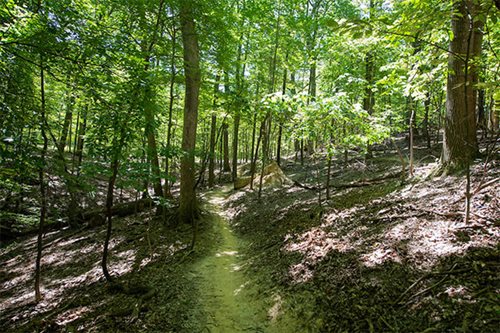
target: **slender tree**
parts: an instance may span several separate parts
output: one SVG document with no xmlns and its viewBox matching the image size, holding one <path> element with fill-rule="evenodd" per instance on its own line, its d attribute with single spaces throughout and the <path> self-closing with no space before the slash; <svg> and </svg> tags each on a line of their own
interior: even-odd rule
<svg viewBox="0 0 500 333">
<path fill-rule="evenodd" d="M 45 85 L 44 66 L 43 55 L 40 55 L 40 90 L 41 96 L 40 119 L 40 129 L 43 141 L 43 145 L 41 153 L 39 172 L 40 191 L 41 203 L 39 226 L 37 241 L 37 251 L 35 273 L 35 299 L 38 303 L 42 298 L 40 289 L 41 267 L 41 263 L 43 244 L 43 235 L 47 210 L 47 198 L 45 178 L 45 171 L 46 157 L 48 146 L 48 139 L 46 131 L 47 120 L 46 115 Z"/>
</svg>

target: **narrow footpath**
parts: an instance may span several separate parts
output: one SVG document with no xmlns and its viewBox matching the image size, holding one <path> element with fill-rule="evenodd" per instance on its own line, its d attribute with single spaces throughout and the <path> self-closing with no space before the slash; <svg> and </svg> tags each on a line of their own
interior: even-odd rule
<svg viewBox="0 0 500 333">
<path fill-rule="evenodd" d="M 206 194 L 213 221 L 212 225 L 214 233 L 217 237 L 216 249 L 198 262 L 194 263 L 192 275 L 201 295 L 200 303 L 202 304 L 206 319 L 205 332 L 229 333 L 242 332 L 269 332 L 266 309 L 255 296 L 250 289 L 250 285 L 241 269 L 243 263 L 239 251 L 244 245 L 243 241 L 237 238 L 233 233 L 226 218 L 221 209 L 223 205 L 227 191 L 217 190 Z"/>
</svg>

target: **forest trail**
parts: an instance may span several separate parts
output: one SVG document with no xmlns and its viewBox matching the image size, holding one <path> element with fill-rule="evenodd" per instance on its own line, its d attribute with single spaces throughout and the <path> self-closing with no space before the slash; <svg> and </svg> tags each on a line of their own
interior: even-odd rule
<svg viewBox="0 0 500 333">
<path fill-rule="evenodd" d="M 268 332 L 265 307 L 252 297 L 249 282 L 241 269 L 243 264 L 240 254 L 240 249 L 245 246 L 243 241 L 233 234 L 227 219 L 221 209 L 229 188 L 225 188 L 206 193 L 206 198 L 213 222 L 214 233 L 217 237 L 215 250 L 194 264 L 192 274 L 201 296 L 200 302 L 206 317 L 206 326 L 204 330 L 208 332 Z"/>
</svg>

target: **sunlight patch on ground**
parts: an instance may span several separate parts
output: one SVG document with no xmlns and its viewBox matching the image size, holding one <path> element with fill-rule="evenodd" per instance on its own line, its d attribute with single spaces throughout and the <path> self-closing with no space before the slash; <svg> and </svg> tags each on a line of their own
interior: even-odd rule
<svg viewBox="0 0 500 333">
<path fill-rule="evenodd" d="M 216 253 L 216 257 L 229 256 L 234 256 L 238 255 L 238 251 L 224 251 Z"/>
<path fill-rule="evenodd" d="M 81 307 L 74 308 L 66 311 L 58 315 L 55 320 L 55 323 L 60 326 L 65 326 L 78 319 L 87 313 L 93 312 L 93 308 L 86 306 L 79 306 Z"/>
<path fill-rule="evenodd" d="M 110 272 L 112 272 L 118 275 L 122 275 L 128 273 L 132 271 L 134 262 L 135 262 L 137 250 L 128 250 L 115 254 L 112 258 L 109 267 Z M 114 257 L 119 258 L 117 262 L 113 257 Z"/>
<path fill-rule="evenodd" d="M 236 272 L 241 270 L 242 266 L 238 264 L 231 264 L 231 270 L 232 272 Z"/>
<path fill-rule="evenodd" d="M 372 268 L 390 262 L 402 264 L 407 261 L 417 268 L 428 270 L 444 257 L 464 253 L 471 247 L 494 247 L 500 238 L 500 229 L 495 221 L 500 219 L 500 209 L 492 210 L 495 206 L 500 208 L 498 199 L 487 194 L 478 194 L 473 197 L 471 221 L 470 225 L 464 225 L 461 215 L 463 208 L 463 193 L 464 183 L 462 179 L 450 176 L 444 176 L 430 182 L 421 182 L 410 184 L 398 193 L 360 205 L 338 211 L 332 210 L 326 213 L 320 226 L 314 227 L 300 234 L 286 236 L 284 250 L 290 252 L 297 252 L 303 255 L 302 260 L 289 268 L 289 274 L 295 282 L 306 282 L 314 276 L 315 266 L 332 251 L 345 252 L 354 251 L 358 254 L 359 262 L 366 267 Z M 305 205 L 299 201 L 282 209 L 278 218 L 284 218 L 287 210 L 305 211 L 314 204 Z M 431 169 L 419 170 L 423 176 Z M 379 228 L 368 227 L 373 224 Z"/>
<path fill-rule="evenodd" d="M 272 307 L 268 310 L 268 315 L 269 319 L 273 322 L 275 322 L 281 314 L 282 312 L 282 308 L 283 302 L 282 297 L 278 294 L 276 294 L 273 298 L 274 303 Z"/>
<path fill-rule="evenodd" d="M 79 257 L 80 259 L 83 254 L 87 254 L 96 251 L 98 246 L 95 244 L 82 247 L 81 250 L 77 249 L 73 250 L 68 249 L 61 251 L 52 250 L 49 254 L 43 254 L 42 265 L 55 266 L 63 266 L 67 264 L 75 262 Z"/>
<path fill-rule="evenodd" d="M 326 232 L 320 227 L 316 227 L 298 236 L 295 241 L 289 242 L 285 245 L 284 250 L 290 252 L 298 252 L 304 255 L 301 262 L 291 267 L 289 271 L 289 274 L 295 282 L 304 282 L 309 280 L 313 277 L 313 273 L 310 267 L 313 266 L 326 256 L 331 251 L 337 251 L 343 253 L 347 252 L 353 249 L 353 241 L 348 237 L 343 237 L 339 238 L 335 232 Z M 284 241 L 287 241 L 294 237 L 288 235 Z"/>
<path fill-rule="evenodd" d="M 380 247 L 372 252 L 367 254 L 361 255 L 361 259 L 365 266 L 370 267 L 374 267 L 382 264 L 387 261 L 391 261 L 401 263 L 402 261 L 398 253 L 393 248 L 389 248 Z"/>
<path fill-rule="evenodd" d="M 34 294 L 34 290 L 26 290 L 25 288 L 24 292 L 16 294 L 16 295 L 9 298 L 0 303 L 0 310 L 2 310 L 3 311 L 12 307 L 24 305 L 33 301 L 35 296 Z M 41 292 L 45 289 L 41 287 Z"/>
<path fill-rule="evenodd" d="M 247 286 L 249 282 L 248 281 L 242 284 L 234 291 L 234 295 L 236 296 L 243 291 L 243 289 Z"/>
</svg>

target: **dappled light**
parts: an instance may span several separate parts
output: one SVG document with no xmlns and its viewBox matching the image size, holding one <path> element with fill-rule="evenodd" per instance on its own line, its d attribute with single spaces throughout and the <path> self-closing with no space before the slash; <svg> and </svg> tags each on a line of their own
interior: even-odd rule
<svg viewBox="0 0 500 333">
<path fill-rule="evenodd" d="M 500 52 L 500 1 L 496 0 L 254 0 L 106 0 L 28 1 L 4 0 L 0 6 L 0 331 L 9 333 L 132 332 L 222 333 L 419 332 L 497 332 L 500 325 Z"/>
</svg>

